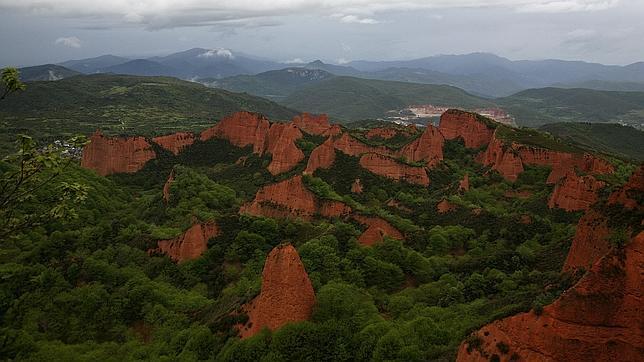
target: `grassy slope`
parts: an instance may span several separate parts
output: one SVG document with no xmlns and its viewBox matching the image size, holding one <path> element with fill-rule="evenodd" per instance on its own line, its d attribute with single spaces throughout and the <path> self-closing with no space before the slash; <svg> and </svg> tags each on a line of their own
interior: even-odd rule
<svg viewBox="0 0 644 362">
<path fill-rule="evenodd" d="M 508 97 L 498 99 L 497 103 L 515 116 L 520 125 L 533 127 L 556 122 L 605 122 L 621 120 L 625 122 L 634 124 L 639 123 L 644 115 L 644 92 L 622 92 L 581 89 L 542 88 L 523 91 Z"/>
<path fill-rule="evenodd" d="M 389 110 L 400 109 L 413 104 L 421 104 L 430 103 L 439 105 L 444 104 L 461 107 L 473 107 L 490 106 L 491 102 L 469 94 L 462 90 L 451 86 L 422 84 L 374 80 L 346 77 L 335 77 L 305 88 L 298 92 L 286 98 L 282 103 L 290 107 L 320 113 L 327 113 L 338 120 L 356 120 L 381 117 Z"/>
<path fill-rule="evenodd" d="M 99 128 L 109 134 L 141 134 L 149 136 L 168 133 L 179 130 L 198 130 L 210 125 L 217 119 L 239 110 L 257 111 L 277 120 L 290 118 L 297 112 L 265 99 L 245 94 L 239 94 L 217 89 L 211 89 L 199 84 L 166 77 L 144 77 L 101 74 L 97 75 L 72 77 L 55 82 L 37 82 L 29 83 L 26 91 L 10 96 L 0 104 L 0 145 L 5 146 L 7 142 L 13 140 L 16 133 L 25 133 L 47 139 L 77 133 L 90 133 Z"/>
<path fill-rule="evenodd" d="M 548 132 L 556 136 L 576 144 L 585 149 L 599 151 L 612 154 L 622 158 L 632 159 L 640 162 L 644 161 L 644 132 L 635 129 L 631 127 L 616 124 L 594 123 L 554 123 L 540 127 L 540 130 Z"/>
</svg>

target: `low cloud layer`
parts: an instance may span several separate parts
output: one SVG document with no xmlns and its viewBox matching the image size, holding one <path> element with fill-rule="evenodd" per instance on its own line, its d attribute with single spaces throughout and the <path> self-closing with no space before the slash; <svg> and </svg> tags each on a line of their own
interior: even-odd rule
<svg viewBox="0 0 644 362">
<path fill-rule="evenodd" d="M 72 48 L 79 48 L 82 46 L 81 41 L 78 37 L 73 36 L 71 37 L 62 37 L 58 38 L 53 42 L 57 45 L 59 45 Z"/>
<path fill-rule="evenodd" d="M 93 2 L 89 3 L 84 0 L 0 0 L 0 9 L 11 9 L 36 14 L 57 15 L 74 18 L 90 18 L 95 22 L 103 22 L 115 26 L 129 26 L 136 25 L 151 29 L 158 29 L 179 27 L 210 26 L 222 23 L 236 22 L 242 24 L 255 21 L 259 18 L 267 18 L 303 14 L 331 15 L 342 14 L 334 18 L 343 23 L 373 25 L 384 21 L 377 16 L 385 16 L 389 12 L 430 9 L 485 8 L 495 7 L 508 9 L 519 12 L 548 13 L 600 11 L 616 6 L 621 0 L 386 0 L 238 0 L 188 0 L 176 1 L 154 0 L 120 0 Z"/>
</svg>

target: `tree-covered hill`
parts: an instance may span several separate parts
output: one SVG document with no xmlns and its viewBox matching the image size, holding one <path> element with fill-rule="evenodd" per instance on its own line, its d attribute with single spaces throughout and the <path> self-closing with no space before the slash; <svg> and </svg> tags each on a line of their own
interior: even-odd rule
<svg viewBox="0 0 644 362">
<path fill-rule="evenodd" d="M 200 84 L 167 77 L 147 77 L 101 74 L 68 78 L 53 82 L 30 82 L 25 91 L 13 95 L 0 103 L 0 144 L 4 148 L 15 139 L 16 134 L 25 133 L 40 139 L 62 138 L 77 133 L 90 134 L 99 128 L 108 134 L 138 134 L 150 136 L 169 133 L 179 130 L 199 130 L 211 125 L 216 120 L 235 111 L 244 110 L 259 112 L 278 120 L 289 120 L 297 112 L 263 98 L 206 87 Z"/>
<path fill-rule="evenodd" d="M 389 110 L 398 110 L 416 104 L 449 105 L 455 107 L 471 108 L 492 106 L 493 102 L 472 95 L 460 89 L 450 86 L 375 80 L 350 77 L 335 77 L 314 84 L 304 88 L 284 99 L 281 103 L 289 107 L 297 109 L 305 109 L 311 112 L 322 113 L 327 113 L 335 119 L 345 121 L 355 121 L 363 119 L 383 117 Z"/>
</svg>

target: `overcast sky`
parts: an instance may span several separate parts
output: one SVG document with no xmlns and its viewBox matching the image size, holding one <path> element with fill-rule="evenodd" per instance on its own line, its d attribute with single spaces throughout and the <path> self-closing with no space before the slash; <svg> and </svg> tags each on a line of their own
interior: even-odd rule
<svg viewBox="0 0 644 362">
<path fill-rule="evenodd" d="M 379 60 L 409 59 L 440 54 L 458 54 L 476 52 L 490 52 L 513 59 L 541 59 L 552 58 L 582 60 L 612 64 L 627 64 L 644 60 L 644 0 L 294 0 L 89 0 L 0 0 L 0 65 L 33 65 L 110 54 L 139 57 L 166 54 L 195 47 L 227 49 L 281 61 L 298 60 L 309 61 L 317 59 L 337 63 L 360 59 Z"/>
</svg>

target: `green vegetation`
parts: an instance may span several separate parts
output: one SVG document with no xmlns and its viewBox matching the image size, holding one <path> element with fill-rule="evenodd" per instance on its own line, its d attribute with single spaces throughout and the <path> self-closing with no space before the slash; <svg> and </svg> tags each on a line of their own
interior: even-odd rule
<svg viewBox="0 0 644 362">
<path fill-rule="evenodd" d="M 456 107 L 471 108 L 493 106 L 492 102 L 469 94 L 460 89 L 449 86 L 374 80 L 349 77 L 334 77 L 303 88 L 280 102 L 288 107 L 305 110 L 316 113 L 326 113 L 340 121 L 355 121 L 363 119 L 383 117 L 389 110 L 398 110 L 414 104 L 445 104 Z"/>
<path fill-rule="evenodd" d="M 540 130 L 549 133 L 588 151 L 597 151 L 625 159 L 639 162 L 644 161 L 644 132 L 630 127 L 617 124 L 597 123 L 555 123 L 541 126 Z"/>
<path fill-rule="evenodd" d="M 79 133 L 87 135 L 99 129 L 108 134 L 135 134 L 152 136 L 181 131 L 198 131 L 212 125 L 217 120 L 236 111 L 245 110 L 260 112 L 275 120 L 289 120 L 296 112 L 267 100 L 249 95 L 208 88 L 202 85 L 172 78 L 128 76 L 102 74 L 96 75 L 71 77 L 54 82 L 31 82 L 27 90 L 6 99 L 0 105 L 0 154 L 8 152 L 9 146 L 18 134 L 27 133 L 35 139 L 50 142 L 56 139 L 63 139 Z"/>
<path fill-rule="evenodd" d="M 357 243 L 365 227 L 350 217 L 307 221 L 240 215 L 239 206 L 251 200 L 259 188 L 302 173 L 306 160 L 284 175 L 272 176 L 266 169 L 271 157 L 252 154 L 250 147 L 238 148 L 221 139 L 198 141 L 178 155 L 156 148 L 157 157 L 136 173 L 103 177 L 82 168 L 59 147 L 40 147 L 31 137 L 21 136 L 14 152 L 0 163 L 0 335 L 2 360 L 94 361 L 156 360 L 277 361 L 303 360 L 362 361 L 452 361 L 460 344 L 473 330 L 496 319 L 532 309 L 539 313 L 577 280 L 561 271 L 580 214 L 546 207 L 553 186 L 545 183 L 550 168 L 529 165 L 514 184 L 474 160 L 479 151 L 465 148 L 462 141 L 445 141 L 444 160 L 428 172 L 431 182 L 429 187 L 394 182 L 359 167 L 359 158 L 337 152 L 333 166 L 303 177 L 304 185 L 319 198 L 344 201 L 358 214 L 383 218 L 405 235 L 404 241 L 388 238 L 368 248 Z M 271 248 L 288 241 L 296 247 L 317 295 L 311 320 L 288 324 L 274 332 L 266 330 L 240 341 L 235 326 L 248 321 L 242 307 L 260 292 L 262 267 Z M 220 233 L 208 241 L 208 249 L 199 257 L 179 264 L 154 250 L 159 240 L 175 237 L 197 222 L 215 221 Z M 641 231 L 641 211 L 615 206 L 605 208 L 614 231 L 609 240 L 618 247 L 625 245 L 631 233 Z M 149 85 L 150 78 L 127 77 L 138 81 L 126 86 L 121 78 L 108 90 L 113 97 L 140 96 L 139 88 L 172 88 L 173 80 L 161 78 Z M 543 146 L 561 147 L 555 140 L 531 130 L 503 130 L 501 136 Z M 618 164 L 618 176 L 606 179 L 609 189 L 616 187 L 633 165 Z M 320 137 L 306 136 L 296 144 L 308 153 L 324 140 Z M 451 212 L 439 213 L 436 206 L 444 198 L 457 207 Z M 171 171 L 174 175 L 167 200 L 163 200 L 163 187 Z M 471 189 L 459 192 L 459 182 L 467 173 Z M 380 145 L 396 148 L 402 140 L 375 140 Z M 350 192 L 356 178 L 364 185 L 361 194 Z M 507 345 L 497 344 L 499 354 L 507 354 Z M 78 146 L 83 139 L 69 141 Z"/>
<path fill-rule="evenodd" d="M 507 97 L 494 100 L 497 104 L 514 116 L 518 124 L 522 126 L 535 127 L 550 123 L 567 122 L 616 122 L 620 121 L 625 123 L 639 126 L 644 115 L 644 92 L 604 91 L 577 88 L 573 89 L 553 88 L 543 88 L 526 90 Z"/>
<path fill-rule="evenodd" d="M 515 142 L 529 146 L 533 146 L 564 152 L 578 153 L 583 150 L 570 142 L 567 142 L 561 139 L 556 138 L 551 135 L 544 133 L 534 129 L 524 128 L 516 128 L 500 125 L 497 130 L 496 134 L 498 138 L 507 141 L 507 143 Z"/>
</svg>

